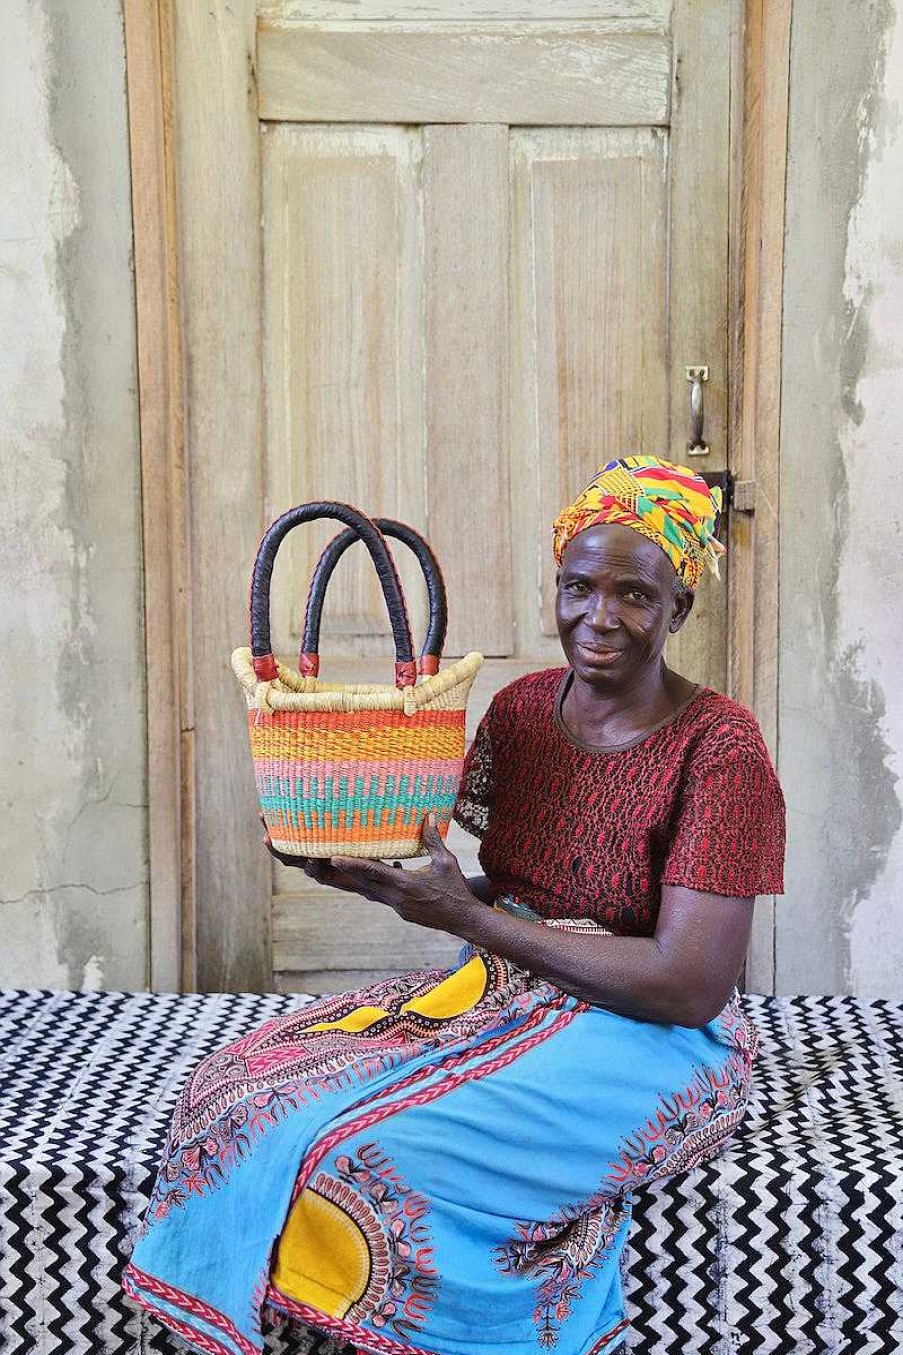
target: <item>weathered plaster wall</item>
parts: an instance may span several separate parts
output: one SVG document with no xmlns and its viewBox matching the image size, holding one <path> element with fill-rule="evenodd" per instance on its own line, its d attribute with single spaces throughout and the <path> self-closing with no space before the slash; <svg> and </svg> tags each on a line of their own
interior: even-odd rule
<svg viewBox="0 0 903 1355">
<path fill-rule="evenodd" d="M 903 997 L 903 845 L 900 772 L 903 761 L 903 628 L 899 616 L 903 585 L 903 249 L 903 3 L 893 1 L 793 0 L 783 342 L 779 769 L 789 806 L 787 895 L 777 908 L 777 991 L 838 992 Z"/>
<path fill-rule="evenodd" d="M 0 624 L 5 673 L 0 689 L 0 785 L 0 985 L 138 987 L 146 982 L 147 890 L 139 470 L 124 47 L 118 0 L 5 0 L 0 55 L 0 124 L 4 128 L 0 175 Z"/>
</svg>

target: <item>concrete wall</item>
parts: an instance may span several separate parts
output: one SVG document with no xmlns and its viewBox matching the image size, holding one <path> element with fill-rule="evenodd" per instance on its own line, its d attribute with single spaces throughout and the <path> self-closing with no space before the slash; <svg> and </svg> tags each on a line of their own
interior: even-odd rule
<svg viewBox="0 0 903 1355">
<path fill-rule="evenodd" d="M 845 992 L 903 998 L 903 846 L 900 773 L 903 749 L 903 309 L 903 4 L 880 0 L 850 5 L 843 0 L 795 0 L 793 9 L 783 342 L 779 769 L 789 807 L 787 895 L 778 905 L 777 986 L 780 992 Z"/>
<path fill-rule="evenodd" d="M 0 628 L 5 676 L 0 688 L 0 765 L 3 769 L 0 823 L 0 985 L 140 987 L 146 982 L 148 944 L 140 502 L 129 178 L 122 19 L 118 0 L 5 0 L 0 49 L 0 218 Z"/>
</svg>

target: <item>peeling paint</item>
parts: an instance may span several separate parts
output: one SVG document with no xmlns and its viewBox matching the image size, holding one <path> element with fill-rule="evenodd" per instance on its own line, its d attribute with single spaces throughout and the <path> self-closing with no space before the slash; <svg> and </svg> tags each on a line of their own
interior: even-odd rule
<svg viewBox="0 0 903 1355">
<path fill-rule="evenodd" d="M 899 513 L 878 514 L 871 486 L 881 485 L 883 502 L 889 506 L 903 488 L 903 437 L 900 414 L 900 354 L 903 350 L 903 148 L 900 101 L 890 96 L 903 88 L 903 13 L 899 12 L 884 36 L 882 93 L 859 111 L 860 150 L 865 166 L 860 197 L 849 220 L 843 297 L 863 336 L 862 366 L 851 380 L 839 437 L 848 483 L 848 531 L 838 573 L 838 639 L 862 671 L 871 674 L 869 689 L 880 691 L 873 737 L 865 735 L 858 750 L 864 806 L 861 840 L 871 868 L 849 883 L 843 905 L 849 951 L 847 977 L 850 989 L 868 995 L 903 996 L 903 842 L 899 776 L 903 754 L 903 637 L 897 620 L 902 538 Z"/>
<path fill-rule="evenodd" d="M 0 694 L 0 760 L 6 769 L 4 814 L 0 819 L 0 983 L 76 987 L 107 982 L 119 987 L 143 987 L 147 964 L 147 890 L 140 512 L 129 176 L 121 6 L 114 0 L 11 0 L 5 7 L 0 82 L 6 150 L 0 172 L 8 231 L 0 242 L 0 456 L 4 469 L 4 493 L 0 498 L 0 632 L 15 678 Z"/>
<path fill-rule="evenodd" d="M 104 961 L 102 956 L 92 954 L 85 963 L 79 987 L 85 991 L 96 991 L 102 989 L 104 985 Z"/>
<path fill-rule="evenodd" d="M 781 503 L 781 567 L 779 767 L 788 803 L 787 895 L 777 911 L 777 991 L 877 993 L 874 970 L 853 965 L 853 936 L 868 899 L 893 902 L 877 888 L 902 821 L 893 765 L 895 743 L 903 748 L 903 711 L 889 708 L 887 677 L 877 651 L 887 648 L 894 586 L 881 577 L 899 549 L 899 537 L 876 503 L 892 501 L 902 487 L 903 472 L 893 470 L 891 450 L 868 433 L 875 416 L 867 376 L 874 346 L 874 275 L 850 250 L 871 170 L 878 165 L 889 130 L 884 93 L 888 41 L 896 21 L 892 0 L 876 0 L 858 7 L 854 24 L 847 4 L 797 0 L 793 12 L 784 305 Z M 896 227 L 896 220 L 879 214 L 869 221 L 877 249 Z M 886 938 L 877 931 L 859 955 L 876 957 Z M 887 981 L 903 997 L 900 967 Z"/>
</svg>

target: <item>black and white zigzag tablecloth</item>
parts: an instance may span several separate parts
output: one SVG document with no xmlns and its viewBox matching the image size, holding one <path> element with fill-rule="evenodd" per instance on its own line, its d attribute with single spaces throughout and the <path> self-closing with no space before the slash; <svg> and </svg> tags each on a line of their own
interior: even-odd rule
<svg viewBox="0 0 903 1355">
<path fill-rule="evenodd" d="M 629 1350 L 643 1355 L 899 1355 L 903 1348 L 903 1004 L 828 997 L 770 998 L 747 995 L 745 1000 L 762 1036 L 755 1100 L 744 1127 L 722 1157 L 674 1181 L 638 1193 L 625 1279 L 633 1330 Z M 172 1107 L 186 1072 L 202 1055 L 304 999 L 280 996 L 0 993 L 0 1352 L 33 1355 L 134 1355 L 184 1350 L 123 1300 L 117 1281 L 146 1201 Z M 272 1355 L 295 1355 L 299 1348 L 273 1333 Z"/>
</svg>

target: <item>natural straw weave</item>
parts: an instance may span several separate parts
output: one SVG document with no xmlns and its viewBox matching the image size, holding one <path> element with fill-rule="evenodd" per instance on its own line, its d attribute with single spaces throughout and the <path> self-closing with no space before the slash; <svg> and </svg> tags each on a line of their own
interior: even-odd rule
<svg viewBox="0 0 903 1355">
<path fill-rule="evenodd" d="M 474 652 L 414 686 L 401 688 L 372 684 L 336 684 L 305 676 L 280 663 L 276 679 L 260 680 L 255 673 L 250 647 L 235 649 L 231 664 L 247 700 L 249 731 L 257 788 L 267 828 L 275 848 L 288 854 L 310 856 L 410 857 L 422 854 L 421 823 L 428 812 L 434 813 L 443 838 L 447 832 L 463 766 L 467 698 L 484 656 Z"/>
</svg>

